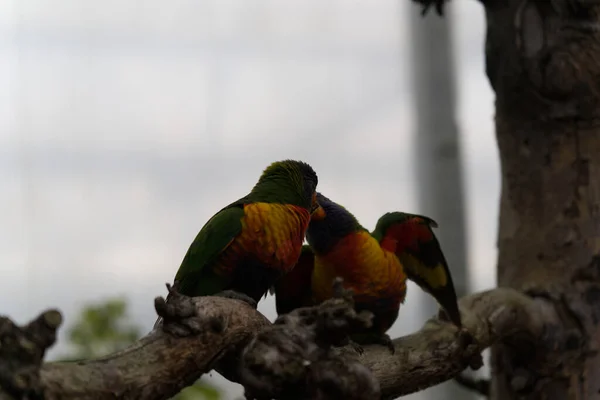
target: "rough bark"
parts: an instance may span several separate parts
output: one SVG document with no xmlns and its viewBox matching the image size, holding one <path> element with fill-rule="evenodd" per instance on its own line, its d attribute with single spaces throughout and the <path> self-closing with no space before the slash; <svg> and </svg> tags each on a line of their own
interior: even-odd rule
<svg viewBox="0 0 600 400">
<path fill-rule="evenodd" d="M 526 341 L 514 337 L 493 347 L 493 368 L 492 399 L 600 399 L 600 221 L 600 10 L 600 2 L 596 0 L 484 0 L 487 21 L 486 54 L 486 73 L 496 94 L 496 133 L 501 162 L 502 180 L 498 242 L 498 285 L 516 289 L 534 298 L 547 298 L 560 310 L 563 332 L 568 338 L 566 345 L 548 353 L 539 353 Z M 443 0 L 416 0 L 422 3 L 443 3 Z"/>
<path fill-rule="evenodd" d="M 567 349 L 545 356 L 532 354 L 508 342 L 494 348 L 493 363 L 494 371 L 493 394 L 495 398 L 600 399 L 600 218 L 600 96 L 600 36 L 597 28 L 600 21 L 600 3 L 596 1 L 524 1 L 509 1 L 503 6 L 491 2 L 487 9 L 488 27 L 487 64 L 488 76 L 496 92 L 496 130 L 502 170 L 502 187 L 499 234 L 498 284 L 550 299 L 563 313 L 564 329 L 570 332 Z"/>
<path fill-rule="evenodd" d="M 215 367 L 228 378 L 244 384 L 248 398 L 325 399 L 390 399 L 420 390 L 451 378 L 468 366 L 481 367 L 480 351 L 501 339 L 518 335 L 526 335 L 536 339 L 540 349 L 551 347 L 564 341 L 556 327 L 562 322 L 553 305 L 544 299 L 534 299 L 510 289 L 498 289 L 465 297 L 459 301 L 465 329 L 460 331 L 448 321 L 432 318 L 419 332 L 394 340 L 395 355 L 383 346 L 365 346 L 362 353 L 356 352 L 356 346 L 337 347 L 354 328 L 370 324 L 370 314 L 355 313 L 348 293 L 341 290 L 335 298 L 317 307 L 300 309 L 279 318 L 272 324 L 252 307 L 236 300 L 217 297 L 190 298 L 179 295 L 167 304 L 159 297 L 155 303 L 158 315 L 164 318 L 164 324 L 126 350 L 96 360 L 41 364 L 45 349 L 53 343 L 61 318 L 57 311 L 47 311 L 26 327 L 18 327 L 5 317 L 0 320 L 0 398 L 41 398 L 42 394 L 47 399 L 167 399 Z"/>
</svg>

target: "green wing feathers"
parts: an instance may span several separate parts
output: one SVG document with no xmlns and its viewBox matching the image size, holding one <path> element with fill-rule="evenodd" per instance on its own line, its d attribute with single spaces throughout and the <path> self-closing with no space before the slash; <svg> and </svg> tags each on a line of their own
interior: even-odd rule
<svg viewBox="0 0 600 400">
<path fill-rule="evenodd" d="M 211 295 L 224 290 L 232 277 L 225 275 L 217 275 L 212 266 L 219 256 L 233 241 L 242 231 L 242 219 L 244 215 L 243 206 L 233 204 L 223 209 L 213 216 L 202 228 L 189 248 L 175 277 L 175 284 L 178 291 L 184 295 L 191 296 Z"/>
</svg>

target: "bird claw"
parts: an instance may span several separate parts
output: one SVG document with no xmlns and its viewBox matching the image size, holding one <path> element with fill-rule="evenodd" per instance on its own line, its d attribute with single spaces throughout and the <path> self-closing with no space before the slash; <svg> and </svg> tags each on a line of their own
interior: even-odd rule
<svg viewBox="0 0 600 400">
<path fill-rule="evenodd" d="M 186 320 L 182 320 L 175 323 L 164 324 L 162 328 L 164 332 L 176 337 L 181 337 L 179 338 L 194 336 L 201 333 L 200 329 L 195 331 L 189 328 L 187 324 L 186 325 Z"/>
<path fill-rule="evenodd" d="M 215 294 L 214 296 L 222 297 L 237 300 L 242 301 L 246 303 L 256 310 L 257 306 L 257 302 L 253 299 L 245 294 L 234 290 L 226 290 Z"/>
<path fill-rule="evenodd" d="M 476 340 L 472 334 L 464 327 L 461 327 L 458 333 L 458 341 L 461 347 L 465 349 L 469 346 L 476 343 Z"/>
<path fill-rule="evenodd" d="M 373 337 L 374 341 L 375 344 L 379 344 L 388 348 L 393 356 L 394 353 L 395 355 L 395 347 L 392 340 L 389 335 L 385 334 L 381 334 Z"/>
<path fill-rule="evenodd" d="M 367 344 L 376 344 L 384 346 L 389 349 L 392 355 L 395 354 L 395 347 L 392 340 L 389 335 L 385 334 L 368 333 L 366 334 L 360 334 L 355 336 L 356 343 Z M 359 354 L 363 354 L 360 351 Z"/>
<path fill-rule="evenodd" d="M 466 356 L 466 362 L 471 369 L 476 370 L 480 369 L 483 365 L 483 359 L 480 351 L 477 351 L 478 345 L 476 338 L 463 326 L 459 331 L 457 340 L 462 349 L 464 349 L 463 352 Z"/>
<path fill-rule="evenodd" d="M 155 324 L 155 328 L 159 327 L 162 321 L 162 331 L 178 337 L 185 337 L 197 335 L 204 331 L 202 322 L 198 315 L 192 298 L 182 295 L 172 285 L 166 284 L 169 294 L 166 301 L 162 296 L 155 299 L 155 308 L 159 317 Z"/>
<path fill-rule="evenodd" d="M 349 346 L 353 350 L 360 355 L 362 355 L 364 352 L 364 348 L 358 343 L 349 338 L 347 338 L 345 345 Z"/>
</svg>

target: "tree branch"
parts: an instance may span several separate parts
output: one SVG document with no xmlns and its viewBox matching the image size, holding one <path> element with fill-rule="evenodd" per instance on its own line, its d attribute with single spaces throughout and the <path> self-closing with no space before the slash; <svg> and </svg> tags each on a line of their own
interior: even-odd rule
<svg viewBox="0 0 600 400">
<path fill-rule="evenodd" d="M 390 399 L 418 391 L 453 378 L 468 366 L 471 361 L 485 349 L 504 338 L 523 333 L 538 345 L 546 344 L 551 347 L 564 340 L 561 329 L 562 323 L 552 304 L 541 298 L 532 298 L 508 288 L 500 288 L 463 297 L 459 302 L 464 327 L 475 340 L 471 344 L 457 339 L 457 327 L 438 319 L 430 319 L 419 332 L 393 340 L 397 353 L 393 356 L 378 346 L 371 346 L 359 360 L 374 373 L 380 383 L 383 399 Z"/>
<path fill-rule="evenodd" d="M 271 324 L 267 319 L 244 302 L 218 297 L 198 297 L 192 298 L 181 296 L 165 305 L 163 298 L 157 298 L 155 304 L 158 314 L 165 319 L 171 328 L 169 333 L 156 329 L 127 349 L 100 359 L 70 363 L 49 363 L 42 366 L 41 377 L 47 398 L 108 399 L 120 398 L 127 399 L 165 399 L 171 397 L 206 373 L 215 368 L 219 360 L 228 350 L 246 342 L 258 331 Z"/>
<path fill-rule="evenodd" d="M 250 398 L 270 398 L 271 393 L 297 393 L 296 398 L 332 399 L 342 393 L 352 399 L 377 398 L 389 399 L 420 390 L 452 378 L 469 365 L 476 368 L 481 366 L 480 352 L 498 340 L 521 333 L 545 346 L 555 346 L 561 340 L 560 319 L 552 306 L 542 299 L 534 299 L 510 289 L 497 289 L 465 297 L 459 301 L 467 334 L 448 322 L 433 317 L 419 332 L 394 340 L 396 352 L 393 356 L 386 347 L 374 345 L 364 346 L 364 353 L 360 355 L 350 347 L 332 347 L 344 341 L 345 335 L 357 327 L 371 323 L 368 315 L 355 313 L 346 297 L 333 299 L 317 307 L 300 309 L 279 318 L 271 325 L 264 316 L 242 302 L 218 297 L 189 298 L 181 295 L 165 304 L 161 297 L 155 300 L 156 311 L 165 321 L 164 329 L 158 328 L 124 351 L 99 359 L 80 362 L 41 363 L 45 349 L 53 343 L 60 316 L 55 310 L 47 312 L 21 329 L 5 318 L 0 321 L 0 398 L 22 398 L 25 394 L 44 393 L 46 399 L 115 399 L 166 399 L 196 380 L 203 374 L 217 367 L 227 378 L 243 383 Z"/>
</svg>

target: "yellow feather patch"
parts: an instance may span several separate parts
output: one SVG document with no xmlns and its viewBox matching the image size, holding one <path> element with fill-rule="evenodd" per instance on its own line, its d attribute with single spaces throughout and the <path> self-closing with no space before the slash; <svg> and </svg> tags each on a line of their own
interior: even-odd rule
<svg viewBox="0 0 600 400">
<path fill-rule="evenodd" d="M 448 277 L 443 264 L 439 263 L 433 268 L 425 265 L 419 261 L 416 257 L 408 254 L 403 254 L 401 258 L 406 269 L 410 269 L 413 274 L 417 275 L 424 280 L 429 287 L 433 290 L 435 290 L 446 286 L 448 282 Z"/>
</svg>

